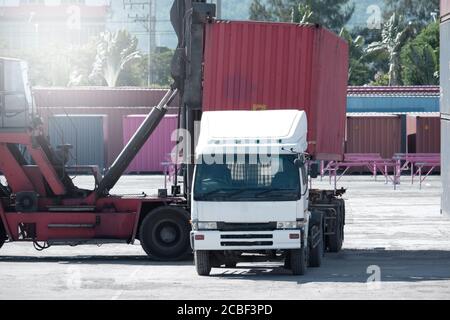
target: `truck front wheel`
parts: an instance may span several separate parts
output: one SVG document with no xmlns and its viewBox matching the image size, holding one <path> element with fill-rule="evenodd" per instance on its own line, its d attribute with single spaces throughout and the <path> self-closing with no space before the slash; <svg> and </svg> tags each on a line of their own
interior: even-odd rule
<svg viewBox="0 0 450 320">
<path fill-rule="evenodd" d="M 194 255 L 195 264 L 198 275 L 203 276 L 209 276 L 212 268 L 211 265 L 210 255 L 209 251 L 196 251 L 195 250 Z"/>
<path fill-rule="evenodd" d="M 189 236 L 191 228 L 188 219 L 188 214 L 183 209 L 174 207 L 161 207 L 154 210 L 147 215 L 142 222 L 140 228 L 139 239 L 144 250 L 148 256 L 156 260 L 165 261 L 173 261 L 185 259 L 189 253 L 191 253 Z"/>
<path fill-rule="evenodd" d="M 290 262 L 291 268 L 293 275 L 305 275 L 308 264 L 308 256 L 307 251 L 305 247 L 304 247 L 300 249 L 290 250 Z"/>
</svg>

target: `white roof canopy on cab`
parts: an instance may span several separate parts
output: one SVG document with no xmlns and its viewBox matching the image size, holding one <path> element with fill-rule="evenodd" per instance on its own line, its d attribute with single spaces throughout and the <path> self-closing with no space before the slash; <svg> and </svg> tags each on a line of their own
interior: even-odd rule
<svg viewBox="0 0 450 320">
<path fill-rule="evenodd" d="M 292 149 L 297 153 L 305 152 L 307 148 L 307 116 L 304 111 L 292 110 L 248 111 L 238 111 L 220 111 L 204 112 L 202 117 L 200 135 L 196 151 L 196 155 L 216 153 L 214 154 L 237 153 L 229 150 L 246 150 L 245 153 L 253 153 L 248 150 L 255 150 L 258 148 L 269 147 L 276 150 L 280 153 L 288 153 Z"/>
</svg>

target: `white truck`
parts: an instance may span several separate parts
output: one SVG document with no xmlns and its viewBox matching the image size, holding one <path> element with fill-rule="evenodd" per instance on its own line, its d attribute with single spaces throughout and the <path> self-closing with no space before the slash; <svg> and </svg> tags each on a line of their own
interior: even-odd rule
<svg viewBox="0 0 450 320">
<path fill-rule="evenodd" d="M 191 219 L 192 223 L 191 244 L 194 251 L 196 268 L 199 275 L 209 275 L 212 267 L 235 267 L 238 262 L 279 260 L 284 259 L 285 265 L 295 275 L 304 275 L 308 267 L 320 267 L 325 250 L 336 252 L 342 247 L 345 218 L 345 202 L 339 198 L 346 191 L 309 190 L 309 177 L 317 179 L 318 164 L 308 161 L 307 148 L 307 116 L 305 112 L 296 110 L 275 110 L 271 111 L 216 111 L 203 113 L 200 134 L 196 150 L 196 160 L 191 207 Z M 311 171 L 308 176 L 308 167 Z"/>
</svg>

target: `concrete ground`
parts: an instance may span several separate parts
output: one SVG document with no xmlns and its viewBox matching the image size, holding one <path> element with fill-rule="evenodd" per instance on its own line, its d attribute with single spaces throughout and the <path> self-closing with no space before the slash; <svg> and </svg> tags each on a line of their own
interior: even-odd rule
<svg viewBox="0 0 450 320">
<path fill-rule="evenodd" d="M 292 276 L 277 263 L 239 264 L 237 269 L 213 269 L 211 277 L 197 277 L 192 261 L 173 263 L 149 262 L 140 246 L 114 245 L 74 247 L 53 247 L 43 252 L 35 252 L 31 244 L 6 244 L 0 251 L 0 299 L 265 299 L 450 299 L 450 220 L 440 215 L 440 177 L 431 177 L 421 191 L 417 185 L 411 186 L 406 176 L 398 190 L 380 180 L 376 182 L 367 176 L 350 176 L 344 178 L 338 186 L 348 187 L 346 237 L 343 251 L 337 254 L 327 254 L 322 267 L 317 269 L 309 269 L 306 276 Z M 131 194 L 141 192 L 154 193 L 164 180 L 160 177 L 129 176 L 122 178 L 114 192 Z M 314 187 L 330 187 L 327 181 L 315 183 Z M 83 176 L 76 180 L 85 186 L 90 183 Z"/>
</svg>

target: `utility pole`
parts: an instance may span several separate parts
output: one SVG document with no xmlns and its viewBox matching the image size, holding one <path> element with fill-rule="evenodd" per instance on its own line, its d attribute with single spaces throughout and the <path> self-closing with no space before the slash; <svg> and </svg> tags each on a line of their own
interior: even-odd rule
<svg viewBox="0 0 450 320">
<path fill-rule="evenodd" d="M 156 11 L 157 9 L 156 0 L 137 1 L 131 0 L 123 0 L 124 9 L 128 6 L 131 10 L 135 8 L 139 8 L 141 13 L 132 14 L 128 14 L 128 19 L 134 22 L 142 24 L 148 34 L 148 64 L 147 62 L 148 70 L 148 86 L 152 85 L 156 79 L 154 78 L 154 74 L 151 72 L 152 68 L 152 57 L 155 52 L 156 46 Z"/>
</svg>

